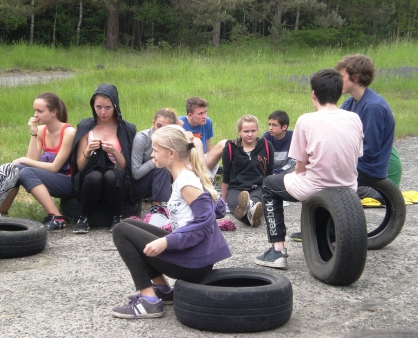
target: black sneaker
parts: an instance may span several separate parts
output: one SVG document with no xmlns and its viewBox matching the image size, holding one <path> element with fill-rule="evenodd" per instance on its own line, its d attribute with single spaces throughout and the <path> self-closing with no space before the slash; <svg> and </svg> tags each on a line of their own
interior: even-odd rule
<svg viewBox="0 0 418 338">
<path fill-rule="evenodd" d="M 66 226 L 65 223 L 65 221 L 59 221 L 55 220 L 55 216 L 49 216 L 45 218 L 42 223 L 44 224 L 48 231 L 53 231 L 64 230 Z"/>
<path fill-rule="evenodd" d="M 89 230 L 89 225 L 87 217 L 82 216 L 81 215 L 76 224 L 73 228 L 73 233 L 78 234 L 87 234 Z"/>
<path fill-rule="evenodd" d="M 113 220 L 110 228 L 110 232 L 112 232 L 115 225 L 116 225 L 121 222 L 122 218 L 123 220 L 123 215 L 119 215 L 121 216 L 113 216 Z"/>
<path fill-rule="evenodd" d="M 173 287 L 169 292 L 165 292 L 161 290 L 156 286 L 154 284 L 153 288 L 156 295 L 162 302 L 165 305 L 172 305 L 173 303 Z M 127 297 L 129 300 L 133 300 L 137 295 L 137 294 L 133 295 L 130 295 Z"/>
<path fill-rule="evenodd" d="M 301 242 L 302 240 L 301 232 L 294 232 L 296 233 L 292 233 L 290 236 L 294 241 Z"/>
</svg>

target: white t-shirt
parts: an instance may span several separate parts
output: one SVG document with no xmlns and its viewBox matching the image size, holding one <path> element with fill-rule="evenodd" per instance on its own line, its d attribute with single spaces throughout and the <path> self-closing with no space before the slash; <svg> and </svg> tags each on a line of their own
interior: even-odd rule
<svg viewBox="0 0 418 338">
<path fill-rule="evenodd" d="M 191 186 L 199 189 L 203 191 L 204 189 L 199 177 L 196 176 L 192 171 L 188 170 L 182 171 L 174 182 L 172 188 L 172 193 L 167 205 L 168 210 L 169 210 L 171 226 L 173 231 L 181 227 L 185 226 L 188 222 L 194 218 L 192 211 L 190 207 L 186 202 L 181 195 L 181 189 L 186 186 Z"/>
<path fill-rule="evenodd" d="M 292 196 L 301 201 L 305 200 L 318 191 L 326 187 L 343 186 L 357 190 L 357 165 L 358 159 L 363 153 L 363 133 L 361 120 L 357 114 L 340 109 L 336 110 L 324 109 L 316 112 L 304 114 L 297 119 L 289 152 L 289 157 L 307 163 L 306 172 L 298 174 L 292 173 L 284 176 L 284 182 L 286 189 Z"/>
</svg>

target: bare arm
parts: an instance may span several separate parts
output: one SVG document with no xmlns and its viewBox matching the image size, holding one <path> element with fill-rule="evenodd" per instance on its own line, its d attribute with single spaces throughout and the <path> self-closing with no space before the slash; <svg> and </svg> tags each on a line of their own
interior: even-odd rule
<svg viewBox="0 0 418 338">
<path fill-rule="evenodd" d="M 206 153 L 210 151 L 212 148 L 211 144 L 210 139 L 207 139 L 206 142 Z"/>
<path fill-rule="evenodd" d="M 78 170 L 80 171 L 87 165 L 88 159 L 90 156 L 91 151 L 95 150 L 96 148 L 97 150 L 100 145 L 100 140 L 94 139 L 89 145 L 88 142 L 88 133 L 82 137 L 78 143 L 77 148 L 77 154 L 76 158 L 77 166 Z"/>
<path fill-rule="evenodd" d="M 144 250 L 144 254 L 150 257 L 154 257 L 158 255 L 164 251 L 167 247 L 167 240 L 164 236 L 147 244 Z M 202 190 L 199 189 L 192 186 L 186 186 L 181 189 L 181 194 L 185 201 L 189 205 L 198 197 L 202 194 Z"/>
<path fill-rule="evenodd" d="M 22 157 L 12 162 L 15 164 L 24 164 L 33 167 L 43 169 L 48 171 L 57 173 L 68 159 L 70 155 L 73 141 L 75 134 L 75 129 L 71 127 L 67 127 L 64 132 L 62 144 L 60 149 L 57 155 L 52 163 L 47 162 L 43 162 L 27 157 Z"/>
<path fill-rule="evenodd" d="M 222 197 L 225 202 L 226 202 L 226 198 L 229 185 L 230 184 L 224 183 L 222 183 L 221 192 L 222 190 Z"/>
<path fill-rule="evenodd" d="M 46 126 L 37 126 L 37 120 L 35 117 L 31 117 L 28 123 L 29 129 L 30 127 L 30 132 L 31 136 L 28 149 L 26 156 L 28 158 L 34 160 L 39 160 L 40 154 L 42 147 L 41 137 L 43 130 Z M 37 136 L 32 136 L 35 135 Z"/>
<path fill-rule="evenodd" d="M 306 165 L 309 163 L 307 162 L 297 161 L 295 167 L 295 173 L 298 174 L 305 172 L 306 172 Z"/>
</svg>

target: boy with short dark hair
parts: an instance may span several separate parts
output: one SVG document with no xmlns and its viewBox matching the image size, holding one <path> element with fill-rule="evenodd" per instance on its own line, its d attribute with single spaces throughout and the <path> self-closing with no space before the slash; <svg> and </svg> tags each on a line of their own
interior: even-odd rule
<svg viewBox="0 0 418 338">
<path fill-rule="evenodd" d="M 274 165 L 273 174 L 277 174 L 284 171 L 289 172 L 293 172 L 296 162 L 296 161 L 288 156 L 288 154 L 292 138 L 293 132 L 292 130 L 288 130 L 289 122 L 289 117 L 286 111 L 278 110 L 271 113 L 268 118 L 269 130 L 264 133 L 263 137 L 272 143 L 274 151 Z"/>
</svg>

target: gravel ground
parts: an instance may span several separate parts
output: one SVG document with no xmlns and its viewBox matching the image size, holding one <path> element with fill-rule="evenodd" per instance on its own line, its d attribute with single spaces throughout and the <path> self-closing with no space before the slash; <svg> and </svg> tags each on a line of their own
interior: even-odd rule
<svg viewBox="0 0 418 338">
<path fill-rule="evenodd" d="M 186 327 L 177 321 L 172 306 L 166 306 L 164 317 L 157 319 L 127 320 L 113 318 L 110 311 L 114 306 L 126 303 L 126 297 L 135 290 L 128 271 L 115 250 L 109 229 L 95 228 L 87 235 L 73 235 L 70 226 L 65 232 L 48 234 L 48 244 L 41 254 L 25 258 L 0 260 L 0 337 L 110 337 L 131 336 L 152 337 L 231 337 L 237 335 L 204 332 Z M 418 235 L 416 231 L 418 208 L 416 204 L 407 206 L 407 218 L 403 230 L 396 240 L 382 250 L 368 252 L 366 267 L 360 279 L 350 287 L 335 287 L 324 284 L 312 277 L 305 262 L 301 244 L 289 240 L 287 244 L 289 256 L 289 270 L 280 272 L 292 282 L 294 296 L 293 316 L 285 326 L 271 331 L 249 334 L 245 336 L 280 337 L 352 337 L 361 331 L 372 330 L 396 330 L 418 329 L 417 279 Z M 254 257 L 268 249 L 265 222 L 258 228 L 251 228 L 236 221 L 237 231 L 224 233 L 233 254 L 230 258 L 216 265 L 217 268 L 236 267 L 261 268 L 253 263 Z M 396 141 L 395 145 L 403 161 L 404 169 L 401 190 L 418 190 L 417 176 L 414 167 L 415 159 L 418 154 L 418 137 L 412 137 Z M 300 203 L 292 203 L 284 209 L 288 233 L 299 230 L 300 223 Z M 401 337 L 401 335 L 387 335 L 386 337 Z"/>
</svg>

